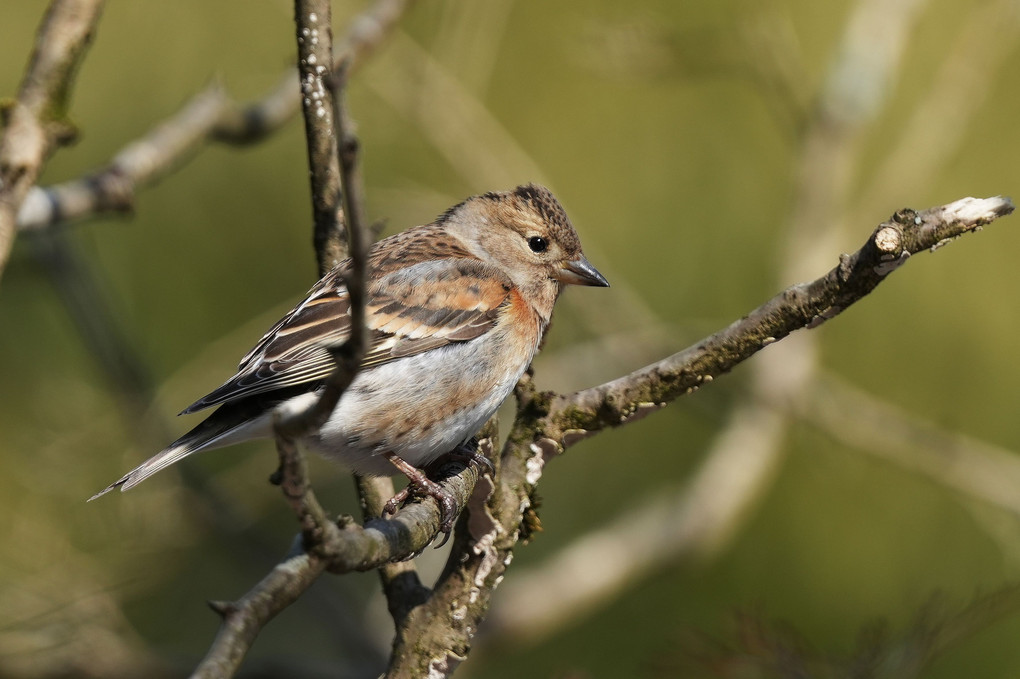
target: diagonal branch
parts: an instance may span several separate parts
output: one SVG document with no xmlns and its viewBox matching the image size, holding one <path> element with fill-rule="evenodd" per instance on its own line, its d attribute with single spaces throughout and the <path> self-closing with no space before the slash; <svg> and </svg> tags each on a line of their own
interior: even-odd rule
<svg viewBox="0 0 1020 679">
<path fill-rule="evenodd" d="M 54 0 L 44 18 L 36 39 L 35 48 L 17 97 L 5 112 L 5 127 L 0 143 L 0 275 L 6 265 L 15 237 L 18 211 L 28 192 L 35 183 L 46 160 L 57 146 L 70 142 L 74 136 L 73 126 L 65 119 L 71 91 L 77 72 L 98 23 L 103 4 L 102 0 Z"/>
<path fill-rule="evenodd" d="M 859 251 L 840 257 L 840 263 L 826 275 L 814 281 L 791 286 L 732 325 L 687 349 L 611 382 L 568 395 L 551 397 L 539 424 L 541 435 L 562 448 L 605 428 L 619 426 L 657 409 L 725 373 L 763 348 L 785 337 L 797 329 L 814 327 L 838 314 L 869 293 L 911 255 L 929 249 L 933 250 L 1014 210 L 1013 203 L 1005 196 L 985 199 L 965 198 L 947 205 L 919 212 L 903 209 L 878 227 Z"/>
<path fill-rule="evenodd" d="M 126 212 L 132 209 L 135 193 L 140 188 L 154 183 L 173 168 L 178 161 L 203 144 L 221 119 L 232 111 L 232 103 L 218 83 L 213 83 L 185 104 L 181 110 L 120 150 L 106 166 L 79 178 L 47 187 L 32 186 L 21 206 L 17 219 L 17 228 L 22 231 L 43 230 L 53 225 L 111 212 Z"/>
<path fill-rule="evenodd" d="M 731 428 L 727 437 L 735 450 L 710 458 L 696 474 L 703 479 L 714 475 L 716 482 L 705 484 L 696 478 L 677 491 L 663 491 L 644 498 L 632 509 L 567 545 L 540 566 L 519 571 L 503 587 L 499 606 L 492 611 L 483 630 L 486 640 L 496 643 L 541 640 L 584 616 L 648 574 L 666 566 L 703 558 L 708 547 L 717 542 L 718 524 L 712 516 L 748 473 L 748 459 L 755 462 L 760 428 L 752 428 L 753 439 Z M 866 455 L 905 468 L 957 494 L 961 501 L 986 505 L 1020 516 L 1020 500 L 1014 490 L 1020 486 L 1020 458 L 1012 451 L 947 430 L 862 391 L 832 375 L 822 375 L 788 398 L 771 399 L 754 412 L 760 417 L 795 417 L 817 428 L 823 434 Z M 558 593 L 553 600 L 547 594 L 551 591 Z M 752 455 L 741 454 L 750 448 Z"/>
</svg>

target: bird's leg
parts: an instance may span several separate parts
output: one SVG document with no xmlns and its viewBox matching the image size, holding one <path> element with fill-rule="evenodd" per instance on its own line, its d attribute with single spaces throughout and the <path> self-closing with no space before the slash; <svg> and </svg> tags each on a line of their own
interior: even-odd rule
<svg viewBox="0 0 1020 679">
<path fill-rule="evenodd" d="M 455 499 L 438 484 L 428 478 L 424 472 L 410 464 L 392 452 L 386 452 L 382 455 L 409 478 L 409 485 L 386 502 L 383 508 L 383 514 L 394 514 L 413 491 L 412 486 L 416 487 L 420 490 L 436 500 L 441 512 L 440 530 L 446 536 L 440 546 L 445 543 L 452 531 L 453 525 L 457 515 L 457 508 Z"/>
</svg>

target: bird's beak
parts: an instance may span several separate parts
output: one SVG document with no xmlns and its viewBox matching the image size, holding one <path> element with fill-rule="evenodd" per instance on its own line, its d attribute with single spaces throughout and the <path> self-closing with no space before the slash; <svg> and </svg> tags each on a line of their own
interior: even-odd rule
<svg viewBox="0 0 1020 679">
<path fill-rule="evenodd" d="M 576 259 L 564 262 L 560 270 L 558 279 L 561 283 L 591 286 L 605 287 L 609 287 L 609 283 L 603 275 L 598 272 L 595 268 L 583 255 L 579 255 Z"/>
</svg>

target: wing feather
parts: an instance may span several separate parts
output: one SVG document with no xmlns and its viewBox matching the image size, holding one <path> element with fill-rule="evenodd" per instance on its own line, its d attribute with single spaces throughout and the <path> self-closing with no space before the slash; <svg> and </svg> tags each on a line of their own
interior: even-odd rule
<svg viewBox="0 0 1020 679">
<path fill-rule="evenodd" d="M 408 250 L 422 261 L 409 262 L 393 255 L 392 246 L 370 256 L 370 284 L 367 292 L 366 323 L 369 330 L 369 347 L 361 367 L 368 368 L 421 353 L 455 342 L 471 341 L 491 330 L 508 300 L 512 284 L 503 273 L 462 251 L 443 251 L 444 259 L 427 259 L 428 248 L 415 248 L 413 239 Z M 350 331 L 350 303 L 343 277 L 346 261 L 316 284 L 305 300 L 270 329 L 240 363 L 237 373 L 227 382 L 187 408 L 184 414 L 259 394 L 325 379 L 336 367 L 326 347 L 346 341 Z M 407 240 L 408 231 L 393 238 Z"/>
</svg>

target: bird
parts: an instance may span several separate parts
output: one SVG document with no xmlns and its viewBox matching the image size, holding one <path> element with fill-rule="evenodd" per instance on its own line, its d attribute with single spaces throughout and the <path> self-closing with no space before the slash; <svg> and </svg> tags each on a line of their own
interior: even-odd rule
<svg viewBox="0 0 1020 679">
<path fill-rule="evenodd" d="M 408 475 L 409 481 L 437 499 L 443 514 L 441 524 L 448 536 L 452 522 L 450 497 L 421 470 L 444 454 L 461 452 L 510 394 L 538 352 L 559 294 L 566 285 L 609 287 L 607 279 L 585 258 L 578 235 L 561 204 L 546 187 L 529 183 L 510 190 L 472 196 L 450 208 L 429 224 L 416 226 L 376 242 L 367 252 L 365 296 L 366 352 L 355 377 L 324 424 L 301 440 L 310 448 L 362 476 Z M 328 348 L 346 340 L 351 330 L 351 304 L 346 283 L 352 264 L 347 258 L 322 277 L 299 304 L 275 324 L 241 360 L 236 375 L 183 410 L 182 415 L 217 407 L 204 421 L 88 500 L 93 500 L 117 488 L 128 490 L 165 468 L 195 453 L 274 435 L 274 418 L 281 413 L 299 412 L 314 403 L 336 364 Z"/>
</svg>

